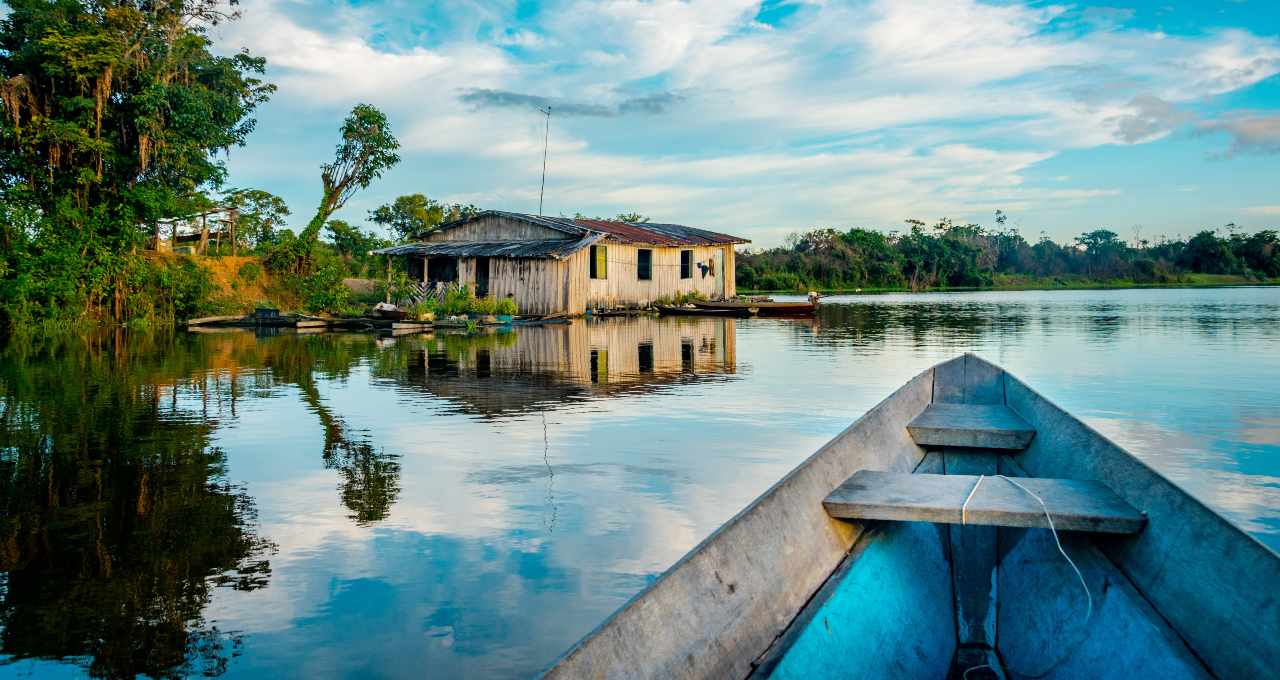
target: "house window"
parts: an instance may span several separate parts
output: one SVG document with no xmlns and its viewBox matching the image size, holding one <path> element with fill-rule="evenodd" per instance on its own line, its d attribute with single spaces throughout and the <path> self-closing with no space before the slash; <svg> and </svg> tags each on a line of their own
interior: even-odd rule
<svg viewBox="0 0 1280 680">
<path fill-rule="evenodd" d="M 693 259 L 693 254 L 692 250 L 680 250 L 680 279 L 688 279 L 692 278 Z"/>
<path fill-rule="evenodd" d="M 649 249 L 639 249 L 637 252 L 637 280 L 652 280 L 652 257 L 653 251 Z"/>
<path fill-rule="evenodd" d="M 590 246 L 590 278 L 595 279 L 607 279 L 607 246 Z"/>
</svg>

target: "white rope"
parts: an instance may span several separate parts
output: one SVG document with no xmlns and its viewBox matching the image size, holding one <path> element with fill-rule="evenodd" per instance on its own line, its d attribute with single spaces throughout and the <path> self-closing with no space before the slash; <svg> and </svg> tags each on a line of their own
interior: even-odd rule
<svg viewBox="0 0 1280 680">
<path fill-rule="evenodd" d="M 1042 498 L 1023 485 L 1004 475 L 998 473 L 997 476 L 1012 484 L 1036 500 L 1041 506 L 1058 550 L 1076 575 L 1086 595 L 1087 603 L 1086 615 L 1081 625 L 1082 631 L 1091 619 L 1093 611 L 1093 601 L 1091 592 L 1081 571 L 1063 547 L 1050 513 Z M 1038 673 L 1019 672 L 1010 668 L 1015 674 L 1033 678 L 1043 677 L 1067 659 L 1071 652 L 1069 650 L 1044 670 Z M 980 475 L 962 508 L 962 524 L 967 523 L 967 507 L 986 475 Z M 967 680 L 970 672 L 983 668 L 995 669 L 989 664 L 981 664 L 965 670 L 961 680 Z M 1084 639 L 1087 634 L 1083 634 L 1072 647 L 1078 646 Z"/>
<path fill-rule="evenodd" d="M 1004 475 L 997 475 L 1022 490 L 1036 500 L 1041 506 L 1047 520 L 1058 550 L 1073 570 L 1086 594 L 1087 602 L 1087 611 L 1085 619 L 1086 624 L 1091 617 L 1093 608 L 1092 596 L 1081 571 L 1063 548 L 1051 516 L 1043 499 L 1021 484 Z"/>
<path fill-rule="evenodd" d="M 967 507 L 974 496 L 979 486 L 985 477 L 985 475 L 980 475 L 968 495 L 962 506 L 962 525 L 967 525 Z"/>
</svg>

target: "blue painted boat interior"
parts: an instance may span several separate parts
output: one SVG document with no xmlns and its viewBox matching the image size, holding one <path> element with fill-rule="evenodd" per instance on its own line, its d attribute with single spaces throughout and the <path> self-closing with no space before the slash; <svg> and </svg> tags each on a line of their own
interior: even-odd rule
<svg viewBox="0 0 1280 680">
<path fill-rule="evenodd" d="M 1082 677 L 1191 679 L 1211 677 L 1189 649 L 1109 560 L 1095 547 L 1088 536 L 1062 532 L 1062 544 L 1082 571 L 1093 597 L 1093 613 L 1086 621 L 1087 601 L 1076 577 L 1058 551 L 1048 529 L 999 529 L 1000 550 L 997 653 L 1008 677 L 1078 678 Z M 957 651 L 952 588 L 945 526 L 927 523 L 883 523 L 864 537 L 851 553 L 850 563 L 837 572 L 838 585 L 819 595 L 799 618 L 804 628 L 791 636 L 788 649 L 769 677 L 790 680 L 809 678 L 947 678 Z M 969 678 L 997 677 L 974 669 Z"/>
</svg>

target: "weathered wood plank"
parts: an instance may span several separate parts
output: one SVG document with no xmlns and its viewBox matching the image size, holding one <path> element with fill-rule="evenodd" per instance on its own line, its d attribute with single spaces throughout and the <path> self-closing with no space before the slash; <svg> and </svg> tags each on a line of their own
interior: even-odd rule
<svg viewBox="0 0 1280 680">
<path fill-rule="evenodd" d="M 830 515 L 839 519 L 917 521 L 962 524 L 962 510 L 969 499 L 963 522 L 970 525 L 1042 528 L 1049 526 L 1040 503 L 1009 481 L 998 477 L 985 477 L 978 486 L 979 475 L 907 474 L 860 469 L 822 502 Z M 1137 533 L 1144 525 L 1147 518 L 1100 482 L 1062 479 L 1021 478 L 1016 481 L 1043 499 L 1057 529 L 1109 533 Z"/>
<path fill-rule="evenodd" d="M 1020 450 L 1026 448 L 1035 436 L 1035 429 L 1010 409 L 1001 405 L 960 404 L 952 403 L 932 403 L 906 427 L 917 444 L 924 446 L 968 447 L 1011 450 Z"/>
<path fill-rule="evenodd" d="M 196 318 L 186 321 L 186 326 L 190 327 L 200 325 L 218 323 L 236 321 L 244 321 L 251 320 L 252 316 L 240 315 L 224 315 L 222 316 L 213 316 Z"/>
</svg>

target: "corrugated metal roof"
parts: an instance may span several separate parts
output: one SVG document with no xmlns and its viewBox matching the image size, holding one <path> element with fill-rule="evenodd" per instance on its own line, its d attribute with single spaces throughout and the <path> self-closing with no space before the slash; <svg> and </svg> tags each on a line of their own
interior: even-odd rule
<svg viewBox="0 0 1280 680">
<path fill-rule="evenodd" d="M 458 257 L 548 258 L 561 259 L 578 251 L 602 239 L 603 234 L 588 234 L 580 239 L 511 240 L 507 241 L 443 241 L 406 244 L 372 251 L 376 254 L 387 255 L 428 255 Z"/>
<path fill-rule="evenodd" d="M 572 235 L 584 235 L 588 233 L 606 234 L 611 240 L 618 242 L 672 246 L 689 245 L 721 245 L 749 243 L 748 239 L 697 228 L 673 224 L 642 223 L 541 216 L 492 210 L 486 210 L 474 216 L 443 225 L 438 229 L 447 230 L 486 216 L 498 216 L 533 224 Z"/>
<path fill-rule="evenodd" d="M 671 224 L 625 222 L 606 220 L 592 220 L 578 219 L 573 221 L 591 230 L 607 234 L 613 239 L 621 242 L 672 246 L 687 245 L 724 245 L 749 242 L 750 241 L 729 235 L 681 225 Z"/>
</svg>

